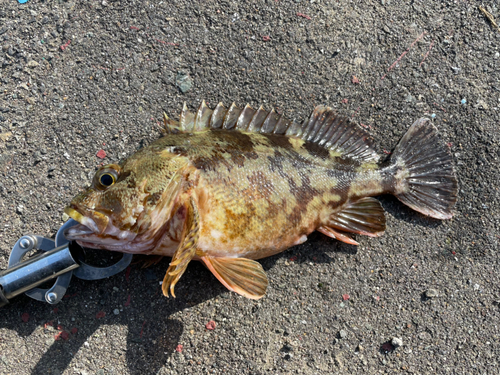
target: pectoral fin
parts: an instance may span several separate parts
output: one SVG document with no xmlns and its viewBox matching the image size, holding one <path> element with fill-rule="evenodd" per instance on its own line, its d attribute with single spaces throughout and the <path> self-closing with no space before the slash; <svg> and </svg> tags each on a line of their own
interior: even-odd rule
<svg viewBox="0 0 500 375">
<path fill-rule="evenodd" d="M 249 259 L 243 258 L 215 257 L 205 256 L 200 258 L 220 282 L 230 290 L 251 299 L 259 299 L 263 297 L 266 291 L 268 284 L 267 277 L 260 263 Z"/>
<path fill-rule="evenodd" d="M 195 255 L 199 236 L 199 216 L 197 206 L 191 197 L 189 204 L 187 206 L 187 215 L 184 228 L 183 238 L 178 248 L 174 254 L 171 262 L 164 278 L 162 285 L 163 294 L 168 297 L 170 292 L 175 299 L 174 287 L 186 269 L 188 264 Z"/>
<path fill-rule="evenodd" d="M 386 225 L 386 220 L 383 208 L 378 200 L 370 197 L 366 197 L 353 202 L 348 203 L 342 210 L 331 215 L 328 223 L 316 229 L 328 236 L 353 245 L 358 245 L 358 243 L 343 233 L 345 232 L 354 233 L 365 235 L 372 237 L 378 237 L 384 233 Z"/>
</svg>

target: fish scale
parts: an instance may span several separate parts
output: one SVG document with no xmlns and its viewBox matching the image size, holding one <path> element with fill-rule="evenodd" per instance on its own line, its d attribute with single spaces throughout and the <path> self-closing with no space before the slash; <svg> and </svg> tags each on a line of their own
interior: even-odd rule
<svg viewBox="0 0 500 375">
<path fill-rule="evenodd" d="M 84 246 L 132 253 L 171 256 L 172 260 L 166 273 L 162 287 L 165 295 L 174 294 L 174 288 L 191 260 L 200 260 L 229 289 L 246 297 L 256 299 L 264 295 L 268 285 L 266 274 L 257 260 L 277 253 L 307 240 L 307 235 L 316 230 L 330 237 L 354 245 L 358 243 L 348 234 L 353 233 L 375 237 L 383 235 L 386 225 L 385 213 L 380 203 L 373 196 L 390 193 L 413 209 L 431 217 L 449 220 L 457 198 L 457 183 L 449 150 L 440 139 L 429 119 L 421 118 L 414 123 L 398 144 L 389 161 L 378 164 L 380 157 L 374 150 L 372 137 L 363 129 L 326 106 L 317 106 L 302 123 L 291 121 L 272 110 L 267 112 L 262 106 L 256 110 L 247 105 L 240 109 L 233 103 L 227 110 L 220 102 L 212 111 L 204 101 L 193 114 L 184 103 L 178 122 L 164 114 L 165 135 L 120 163 L 104 166 L 97 171 L 91 186 L 72 200 L 65 212 L 81 224 L 67 230 L 66 236 Z"/>
</svg>

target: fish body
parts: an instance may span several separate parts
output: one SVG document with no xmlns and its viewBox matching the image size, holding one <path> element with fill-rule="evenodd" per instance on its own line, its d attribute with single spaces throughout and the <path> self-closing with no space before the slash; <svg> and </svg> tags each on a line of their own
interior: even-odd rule
<svg viewBox="0 0 500 375">
<path fill-rule="evenodd" d="M 167 134 L 119 164 L 106 165 L 97 171 L 91 187 L 75 197 L 66 209 L 67 213 L 82 224 L 68 230 L 66 236 L 84 246 L 133 253 L 173 256 L 163 284 L 164 295 L 174 294 L 174 287 L 191 260 L 201 260 L 227 288 L 250 298 L 261 298 L 267 287 L 267 278 L 257 259 L 269 256 L 306 241 L 309 234 L 317 230 L 329 236 L 351 244 L 357 244 L 347 233 L 355 233 L 376 237 L 385 231 L 385 212 L 374 196 L 388 193 L 396 196 L 407 205 L 427 215 L 442 219 L 450 218 L 456 200 L 457 184 L 449 152 L 439 139 L 435 128 L 428 119 L 417 120 L 400 142 L 389 162 L 379 164 L 379 157 L 373 148 L 373 140 L 365 131 L 336 114 L 330 107 L 318 106 L 302 124 L 291 122 L 271 111 L 236 108 L 234 104 L 227 110 L 220 104 L 212 111 L 203 103 L 194 115 L 184 106 L 179 122 L 164 117 Z"/>
</svg>

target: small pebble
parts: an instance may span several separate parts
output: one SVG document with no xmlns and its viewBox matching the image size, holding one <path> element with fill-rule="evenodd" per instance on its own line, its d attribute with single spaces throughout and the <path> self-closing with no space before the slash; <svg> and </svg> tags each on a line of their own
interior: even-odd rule
<svg viewBox="0 0 500 375">
<path fill-rule="evenodd" d="M 113 311 L 114 315 L 119 315 L 120 312 L 119 309 L 114 309 Z"/>
<path fill-rule="evenodd" d="M 192 84 L 193 84 L 191 77 L 189 75 L 179 71 L 176 77 L 176 84 L 182 93 L 186 93 L 187 92 L 192 88 Z"/>
<path fill-rule="evenodd" d="M 113 287 L 113 291 L 118 292 L 119 290 L 119 288 L 115 286 Z"/>
<path fill-rule="evenodd" d="M 425 293 L 426 297 L 429 298 L 434 298 L 439 296 L 438 290 L 430 288 Z"/>
<path fill-rule="evenodd" d="M 340 338 L 343 339 L 347 337 L 347 331 L 343 330 L 340 330 L 339 335 Z"/>
<path fill-rule="evenodd" d="M 392 347 L 393 345 L 396 348 L 402 346 L 403 346 L 403 342 L 401 338 L 396 338 L 396 337 L 391 340 Z"/>
</svg>

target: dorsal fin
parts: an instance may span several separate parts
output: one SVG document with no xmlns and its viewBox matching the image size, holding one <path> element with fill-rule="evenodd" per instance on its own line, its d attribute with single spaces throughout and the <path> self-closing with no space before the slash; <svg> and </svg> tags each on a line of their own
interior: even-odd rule
<svg viewBox="0 0 500 375">
<path fill-rule="evenodd" d="M 272 110 L 267 112 L 262 106 L 256 111 L 247 104 L 242 110 L 233 103 L 228 110 L 220 102 L 213 111 L 209 109 L 204 100 L 195 114 L 189 112 L 185 102 L 178 122 L 170 119 L 164 114 L 164 122 L 167 133 L 201 131 L 208 128 L 244 131 L 267 134 L 277 134 L 300 138 L 317 144 L 330 150 L 337 151 L 342 155 L 365 161 L 378 161 L 380 157 L 373 148 L 373 139 L 366 131 L 346 118 L 338 115 L 332 108 L 321 105 L 315 107 L 310 116 L 301 124 L 289 120 Z"/>
</svg>

